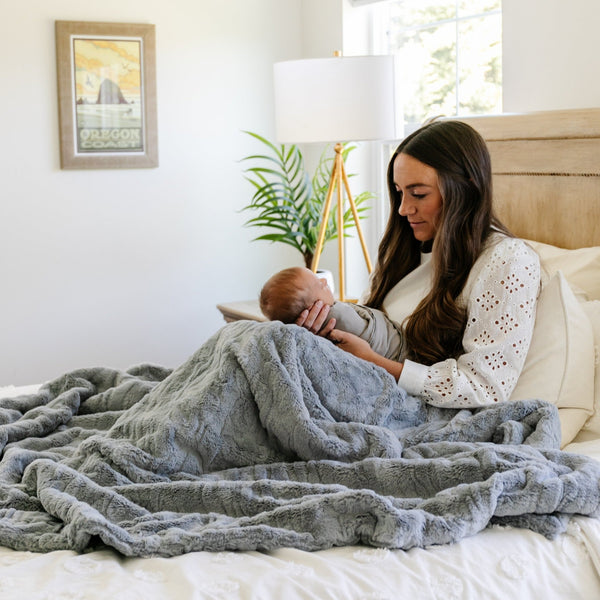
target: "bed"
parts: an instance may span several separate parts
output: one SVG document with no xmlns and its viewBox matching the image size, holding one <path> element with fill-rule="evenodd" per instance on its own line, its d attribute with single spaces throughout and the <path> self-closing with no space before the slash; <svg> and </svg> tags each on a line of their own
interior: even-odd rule
<svg viewBox="0 0 600 600">
<path fill-rule="evenodd" d="M 262 545 L 246 550 L 222 543 L 222 533 L 206 545 L 212 549 L 173 552 L 171 557 L 151 550 L 156 530 L 143 540 L 145 551 L 137 554 L 119 538 L 113 546 L 93 536 L 80 549 L 52 549 L 52 541 L 61 513 L 67 521 L 76 510 L 100 522 L 92 507 L 69 505 L 69 498 L 77 496 L 79 481 L 63 486 L 71 472 L 63 471 L 54 484 L 44 488 L 48 503 L 55 507 L 52 519 L 19 523 L 19 510 L 5 501 L 0 509 L 0 533 L 7 541 L 19 527 L 30 536 L 33 546 L 0 547 L 0 598 L 89 599 L 101 598 L 134 599 L 320 598 L 353 599 L 574 598 L 600 598 L 600 518 L 578 514 L 563 520 L 561 532 L 547 536 L 516 521 L 497 519 L 477 532 L 469 532 L 453 543 L 406 544 L 410 549 L 393 549 L 393 544 L 371 543 L 366 535 L 360 543 L 343 543 L 309 551 L 301 543 Z M 512 399 L 538 414 L 542 408 L 528 404 L 528 399 L 542 397 L 554 405 L 532 427 L 559 412 L 561 448 L 552 455 L 569 457 L 562 469 L 587 469 L 589 490 L 600 486 L 596 460 L 600 460 L 600 163 L 600 108 L 466 118 L 487 139 L 493 159 L 495 198 L 498 214 L 518 236 L 528 239 L 540 254 L 545 272 L 545 285 L 526 366 Z M 36 484 L 41 490 L 45 467 L 52 465 L 63 436 L 72 435 L 56 386 L 45 407 L 38 407 L 40 385 L 0 388 L 1 406 L 4 410 L 0 431 L 8 443 L 1 465 L 2 489 L 17 496 L 24 490 L 10 488 L 11 461 L 31 461 L 32 452 L 46 453 L 28 465 L 38 464 Z M 35 421 L 41 428 L 49 418 L 62 418 L 66 424 L 53 431 L 53 444 L 45 445 L 36 438 L 12 454 L 10 441 L 19 447 L 18 427 Z M 78 416 L 79 430 L 102 430 L 119 418 L 115 396 L 106 399 L 103 426 L 94 421 L 93 411 Z M 136 393 L 143 397 L 145 386 L 169 377 L 172 371 L 158 367 L 134 370 L 125 385 L 141 385 Z M 112 495 L 103 510 L 126 512 L 126 503 L 116 505 Z M 74 389 L 75 374 L 66 375 L 63 389 Z M 124 481 L 114 481 L 120 489 L 136 494 Z M 517 427 L 506 435 L 528 437 Z M 172 525 L 173 515 L 165 511 L 161 517 Z M 146 456 L 137 463 L 150 472 Z M 151 480 L 147 485 L 160 486 L 165 482 Z M 80 439 L 81 444 L 90 444 L 93 437 Z M 36 544 L 49 551 L 32 551 Z M 313 522 L 319 513 L 307 512 Z M 327 459 L 319 468 L 331 467 Z M 188 493 L 182 481 L 181 494 Z M 115 377 L 113 370 L 102 376 Z"/>
</svg>

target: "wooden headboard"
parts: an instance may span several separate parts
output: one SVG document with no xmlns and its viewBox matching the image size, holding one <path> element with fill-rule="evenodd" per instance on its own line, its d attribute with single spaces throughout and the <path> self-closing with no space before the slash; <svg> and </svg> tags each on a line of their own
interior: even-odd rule
<svg viewBox="0 0 600 600">
<path fill-rule="evenodd" d="M 600 246 L 600 108 L 593 108 L 459 118 L 478 130 L 487 142 L 492 158 L 495 209 L 501 219 L 516 236 L 566 248 Z"/>
</svg>

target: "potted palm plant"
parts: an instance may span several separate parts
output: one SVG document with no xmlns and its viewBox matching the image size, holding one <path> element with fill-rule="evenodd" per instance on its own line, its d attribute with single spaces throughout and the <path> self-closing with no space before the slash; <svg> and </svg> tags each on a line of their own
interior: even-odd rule
<svg viewBox="0 0 600 600">
<path fill-rule="evenodd" d="M 258 213 L 244 224 L 247 226 L 265 228 L 271 230 L 253 239 L 285 243 L 297 249 L 302 255 L 306 267 L 311 268 L 330 180 L 333 158 L 327 158 L 327 149 L 322 153 L 312 178 L 307 174 L 302 153 L 296 145 L 276 145 L 256 133 L 245 131 L 266 146 L 267 153 L 250 155 L 241 160 L 253 162 L 244 172 L 247 180 L 253 185 L 255 192 L 250 203 L 241 209 Z M 363 219 L 368 208 L 366 203 L 375 196 L 369 192 L 363 192 L 354 198 L 359 218 Z M 325 242 L 337 238 L 337 217 L 334 210 L 330 212 L 325 235 Z M 346 231 L 355 227 L 350 208 L 344 213 L 344 237 Z M 348 146 L 343 149 L 344 161 L 355 146 Z"/>
</svg>

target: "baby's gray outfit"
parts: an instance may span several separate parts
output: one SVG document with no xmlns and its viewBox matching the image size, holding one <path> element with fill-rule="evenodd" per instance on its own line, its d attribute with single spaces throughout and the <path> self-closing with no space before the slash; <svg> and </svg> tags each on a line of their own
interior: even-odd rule
<svg viewBox="0 0 600 600">
<path fill-rule="evenodd" d="M 357 304 L 335 301 L 328 315 L 336 319 L 336 328 L 353 333 L 367 341 L 375 352 L 393 360 L 400 360 L 403 350 L 403 339 L 400 327 L 391 320 L 383 311 Z"/>
</svg>

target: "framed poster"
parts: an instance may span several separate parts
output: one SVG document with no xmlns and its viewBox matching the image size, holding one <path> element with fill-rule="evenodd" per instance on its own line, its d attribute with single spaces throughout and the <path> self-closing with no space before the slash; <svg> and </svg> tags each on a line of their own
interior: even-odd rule
<svg viewBox="0 0 600 600">
<path fill-rule="evenodd" d="M 156 110 L 155 25 L 93 22 L 55 21 L 56 41 L 61 169 L 72 169 L 157 167 L 158 161 Z"/>
</svg>

